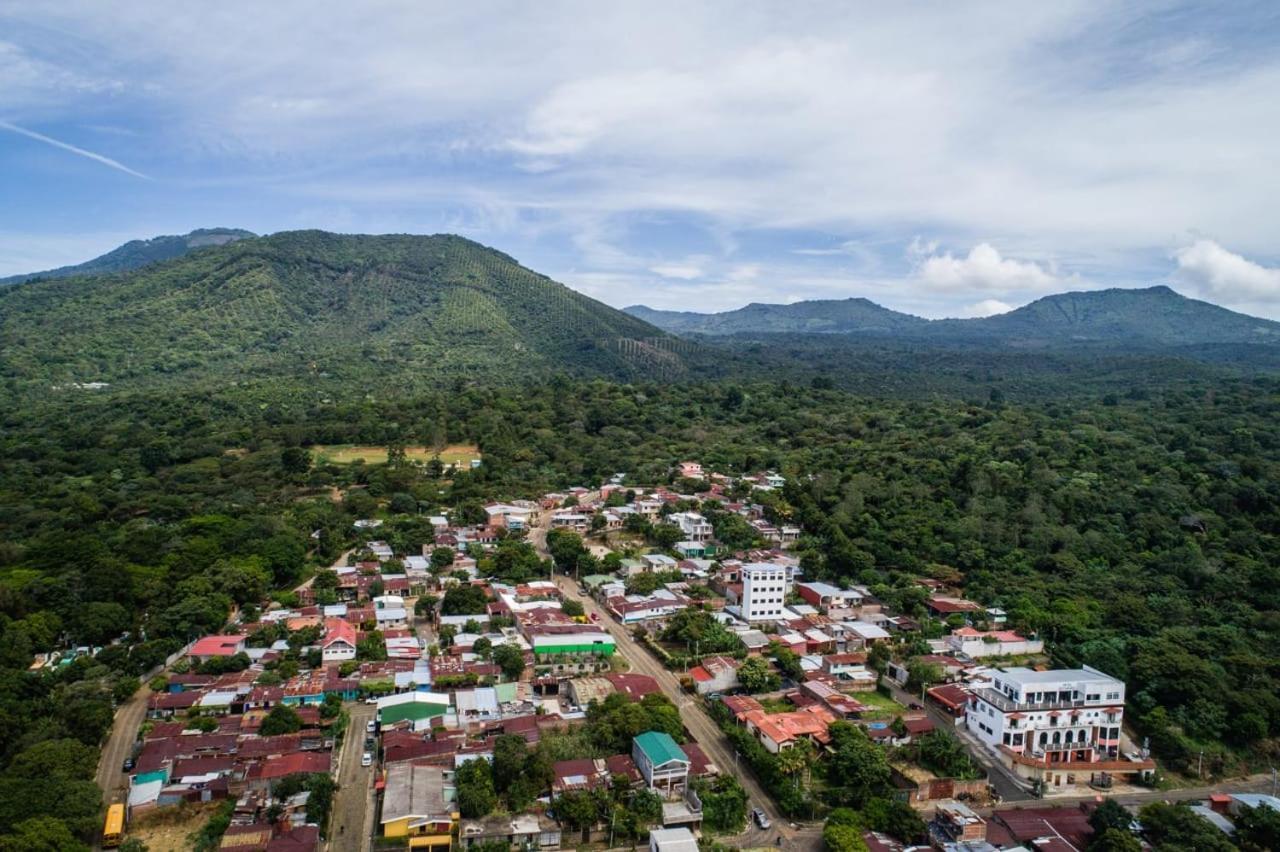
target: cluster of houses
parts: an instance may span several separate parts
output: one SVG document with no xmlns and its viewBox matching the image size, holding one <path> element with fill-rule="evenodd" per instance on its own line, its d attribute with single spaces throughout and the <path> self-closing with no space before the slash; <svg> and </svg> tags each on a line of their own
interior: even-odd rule
<svg viewBox="0 0 1280 852">
<path fill-rule="evenodd" d="M 541 525 L 584 532 L 623 528 L 631 514 L 680 527 L 682 538 L 671 551 L 612 560 L 613 572 L 579 580 L 619 624 L 656 629 L 691 605 L 706 609 L 741 642 L 732 653 L 704 654 L 690 647 L 689 689 L 724 704 L 732 719 L 775 755 L 806 741 L 821 749 L 835 721 L 860 723 L 874 741 L 903 746 L 948 717 L 973 745 L 989 750 L 1022 776 L 1051 788 L 1149 772 L 1155 764 L 1121 742 L 1124 684 L 1096 670 L 1045 671 L 1023 666 L 992 668 L 993 659 L 1041 663 L 1044 643 L 1007 628 L 1004 611 L 969 601 L 928 579 L 925 609 L 950 630 L 926 641 L 929 653 L 895 661 L 906 639 L 919 639 L 923 626 L 908 614 L 894 613 L 867 588 L 806 580 L 789 546 L 801 530 L 768 522 L 760 505 L 725 496 L 781 488 L 785 480 L 772 471 L 732 481 L 691 461 L 678 466 L 679 482 L 705 485 L 694 493 L 623 487 L 621 475 L 593 492 L 582 487 L 532 500 L 489 504 L 484 524 L 455 525 L 444 515 L 429 518 L 434 534 L 417 555 L 397 556 L 385 541 L 368 541 L 356 565 L 336 568 L 337 583 L 299 588 L 298 607 L 272 609 L 232 633 L 202 637 L 189 648 L 193 672 L 173 675 L 148 701 L 146 726 L 131 771 L 129 805 L 134 814 L 183 801 L 235 800 L 232 835 L 279 850 L 315 848 L 314 826 L 306 821 L 306 791 L 275 801 L 274 786 L 292 775 L 332 772 L 334 744 L 321 711 L 327 701 L 376 701 L 377 831 L 427 849 L 500 842 L 547 849 L 602 838 L 568 836 L 543 812 L 462 820 L 457 810 L 455 772 L 469 759 L 491 759 L 497 736 L 515 734 L 535 745 L 544 734 L 584 723 L 588 705 L 619 693 L 634 701 L 659 689 L 651 678 L 612 671 L 615 638 L 591 617 L 566 613 L 559 586 L 545 579 L 510 585 L 479 578 L 476 557 L 505 537 Z M 693 780 L 719 772 L 695 742 L 679 743 L 657 731 L 637 735 L 628 754 L 556 763 L 549 796 L 607 785 L 619 777 L 662 794 L 664 824 L 650 842 L 679 851 L 702 820 Z M 934 713 L 913 702 L 892 726 L 872 710 L 880 674 L 868 664 L 873 652 L 888 657 L 886 680 L 907 686 L 913 662 L 935 665 L 942 680 L 924 693 Z M 779 695 L 787 705 L 743 695 L 738 674 L 745 660 L 780 649 L 794 653 L 796 664 Z M 721 553 L 711 524 L 686 501 L 715 502 L 754 525 L 766 549 Z M 413 598 L 461 582 L 483 590 L 482 611 L 415 618 Z M 979 841 L 960 803 L 939 809 L 936 832 L 957 842 Z M 296 733 L 262 737 L 257 729 L 278 704 L 294 708 L 302 725 Z M 963 788 L 951 783 L 936 787 L 904 779 L 909 801 L 947 799 Z M 301 651 L 310 664 L 291 677 L 263 678 L 287 653 Z M 243 655 L 249 667 L 223 674 L 194 674 L 200 663 Z M 516 647 L 526 663 L 518 678 L 497 664 L 495 650 Z M 456 552 L 445 577 L 430 559 L 441 546 Z M 379 636 L 387 658 L 370 659 L 365 642 Z M 660 583 L 629 583 L 643 574 L 662 574 Z"/>
<path fill-rule="evenodd" d="M 933 817 L 928 824 L 931 847 L 946 852 L 997 852 L 1001 850 L 1026 850 L 1030 852 L 1085 852 L 1095 841 L 1095 830 L 1089 819 L 1099 800 L 1087 801 L 1072 807 L 1043 807 L 998 809 L 985 817 L 964 802 L 953 800 L 936 802 Z M 1191 805 L 1192 811 L 1218 829 L 1228 838 L 1236 832 L 1235 821 L 1245 808 L 1269 808 L 1280 812 L 1280 800 L 1270 794 L 1214 793 L 1208 799 Z M 885 836 L 868 834 L 864 837 L 869 849 L 879 852 L 903 852 L 903 845 Z M 1141 825 L 1135 820 L 1130 828 L 1141 833 Z"/>
<path fill-rule="evenodd" d="M 666 486 L 650 488 L 623 485 L 622 474 L 593 491 L 580 487 L 545 495 L 534 508 L 523 504 L 504 504 L 493 509 L 506 515 L 504 523 L 510 529 L 512 517 L 520 527 L 535 522 L 539 512 L 550 512 L 549 526 L 554 529 L 565 529 L 584 534 L 595 531 L 609 532 L 623 529 L 632 516 L 651 524 L 665 524 L 678 528 L 682 537 L 671 548 L 684 558 L 703 559 L 717 555 L 720 546 L 715 540 L 713 525 L 703 513 L 678 506 L 712 504 L 724 512 L 739 515 L 755 530 L 760 539 L 771 546 L 786 547 L 799 539 L 801 529 L 794 524 L 776 524 L 767 519 L 764 506 L 754 502 L 730 499 L 729 492 L 737 485 L 765 491 L 781 487 L 785 481 L 780 475 L 770 472 L 736 479 L 717 473 L 705 473 L 697 462 L 685 462 L 676 468 L 682 480 L 695 481 L 705 486 L 704 490 L 683 493 Z"/>
</svg>

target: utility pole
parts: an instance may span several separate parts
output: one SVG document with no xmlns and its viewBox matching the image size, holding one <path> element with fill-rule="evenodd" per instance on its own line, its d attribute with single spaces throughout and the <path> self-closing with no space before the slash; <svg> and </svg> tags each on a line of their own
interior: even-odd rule
<svg viewBox="0 0 1280 852">
<path fill-rule="evenodd" d="M 1203 774 L 1202 769 L 1204 750 L 1203 752 L 1203 748 L 1199 753 L 1198 764 L 1198 778 L 1203 781 Z"/>
</svg>

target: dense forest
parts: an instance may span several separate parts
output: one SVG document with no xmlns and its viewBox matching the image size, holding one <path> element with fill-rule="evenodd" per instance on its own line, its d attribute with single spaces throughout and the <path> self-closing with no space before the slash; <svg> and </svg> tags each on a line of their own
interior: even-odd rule
<svg viewBox="0 0 1280 852">
<path fill-rule="evenodd" d="M 101 805 L 92 778 L 97 746 L 110 724 L 112 705 L 136 689 L 139 677 L 192 636 L 221 627 L 232 606 L 250 607 L 273 590 L 281 593 L 356 540 L 351 521 L 377 512 L 389 519 L 384 536 L 407 543 L 423 538 L 425 514 L 441 506 L 474 516 L 485 499 L 529 496 L 550 488 L 593 483 L 622 470 L 636 484 L 668 479 L 673 462 L 691 457 L 724 472 L 780 469 L 790 485 L 767 498 L 769 513 L 803 523 L 801 550 L 808 575 L 866 584 L 908 612 L 921 604 L 915 577 L 930 576 L 956 583 L 977 600 L 1005 607 L 1015 627 L 1040 633 L 1061 664 L 1088 663 L 1127 679 L 1132 720 L 1170 770 L 1184 769 L 1204 748 L 1206 774 L 1263 765 L 1275 755 L 1280 726 L 1280 546 L 1280 417 L 1280 382 L 1266 377 L 1191 378 L 1096 395 L 1062 392 L 1039 401 L 1009 403 L 997 389 L 976 401 L 858 396 L 818 383 L 632 384 L 560 378 L 518 389 L 463 384 L 397 397 L 324 400 L 263 384 L 229 388 L 219 394 L 75 393 L 4 407 L 0 455 L 0 776 L 0 835 L 34 815 L 56 816 L 77 834 L 91 831 Z M 480 469 L 445 479 L 430 465 L 319 464 L 308 449 L 317 444 L 439 445 L 478 442 L 485 460 Z M 29 673 L 33 655 L 70 646 L 97 650 L 65 665 Z"/>
</svg>

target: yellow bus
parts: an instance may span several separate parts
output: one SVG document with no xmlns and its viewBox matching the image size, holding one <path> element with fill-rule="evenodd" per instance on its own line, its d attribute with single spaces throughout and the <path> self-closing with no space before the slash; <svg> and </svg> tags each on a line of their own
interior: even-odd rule
<svg viewBox="0 0 1280 852">
<path fill-rule="evenodd" d="M 107 811 L 106 818 L 103 830 L 102 844 L 103 848 L 112 848 L 120 846 L 123 840 L 125 819 L 125 804 L 111 804 Z"/>
</svg>

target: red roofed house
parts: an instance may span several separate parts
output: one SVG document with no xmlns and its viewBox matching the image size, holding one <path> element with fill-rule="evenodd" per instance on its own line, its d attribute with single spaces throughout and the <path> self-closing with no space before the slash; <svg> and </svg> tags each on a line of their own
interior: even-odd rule
<svg viewBox="0 0 1280 852">
<path fill-rule="evenodd" d="M 646 675 L 627 673 L 608 673 L 603 676 L 613 685 L 615 693 L 624 694 L 633 701 L 638 701 L 647 695 L 658 693 L 662 690 L 655 679 Z"/>
<path fill-rule="evenodd" d="M 324 662 L 342 661 L 355 659 L 357 642 L 355 627 L 350 623 L 338 618 L 330 618 L 325 620 L 325 633 L 322 642 L 322 658 Z"/>
<path fill-rule="evenodd" d="M 980 605 L 971 601 L 959 598 L 939 596 L 932 596 L 926 602 L 926 607 L 934 617 L 945 618 L 953 614 L 965 614 L 984 611 Z"/>
<path fill-rule="evenodd" d="M 743 724 L 749 714 L 756 712 L 763 712 L 763 705 L 753 697 L 742 695 L 723 696 L 722 701 L 739 724 Z"/>
<path fill-rule="evenodd" d="M 292 774 L 328 774 L 331 769 L 331 756 L 329 752 L 299 752 L 269 758 L 250 772 L 249 787 L 258 789 L 271 787 L 278 781 Z"/>
<path fill-rule="evenodd" d="M 928 689 L 927 696 L 936 703 L 951 716 L 958 719 L 963 718 L 971 695 L 968 690 L 955 684 L 944 684 Z"/>
<path fill-rule="evenodd" d="M 195 662 L 200 663 L 215 658 L 230 657 L 244 651 L 246 638 L 242 635 L 214 635 L 200 638 L 187 654 Z"/>
<path fill-rule="evenodd" d="M 799 739 L 804 738 L 823 744 L 829 741 L 828 727 L 838 719 L 822 704 L 815 704 L 793 712 L 770 714 L 762 710 L 748 712 L 744 718 L 748 728 L 770 752 L 776 754 L 783 750 L 793 747 Z"/>
<path fill-rule="evenodd" d="M 983 657 L 1031 654 L 1037 654 L 1043 651 L 1043 641 L 1024 637 L 1012 630 L 981 631 L 966 626 L 955 630 L 947 638 L 947 644 L 953 650 L 975 659 Z"/>
<path fill-rule="evenodd" d="M 701 664 L 691 669 L 689 673 L 694 682 L 696 692 L 700 695 L 729 691 L 739 686 L 737 671 L 740 664 L 736 659 L 720 656 L 705 657 Z"/>
<path fill-rule="evenodd" d="M 557 795 L 570 791 L 587 790 L 607 787 L 609 777 L 604 760 L 576 759 L 556 762 L 553 767 L 554 777 L 552 785 L 552 792 Z"/>
</svg>

